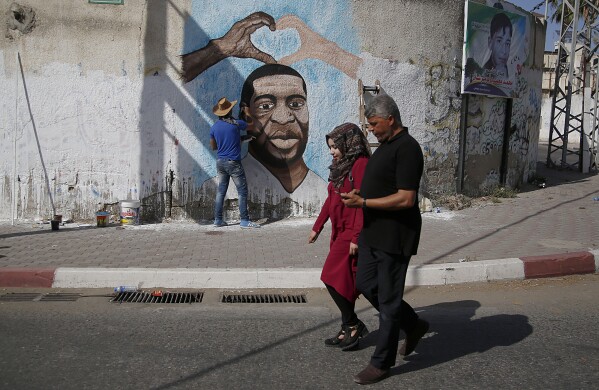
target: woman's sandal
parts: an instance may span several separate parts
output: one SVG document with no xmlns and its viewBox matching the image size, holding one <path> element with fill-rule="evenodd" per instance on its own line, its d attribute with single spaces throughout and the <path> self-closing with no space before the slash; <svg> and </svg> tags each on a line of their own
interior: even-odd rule
<svg viewBox="0 0 599 390">
<path fill-rule="evenodd" d="M 357 324 L 353 326 L 344 326 L 345 337 L 341 340 L 338 346 L 344 351 L 349 351 L 354 349 L 358 347 L 359 342 L 359 338 L 366 336 L 369 332 L 366 326 L 362 321 L 358 320 Z"/>
<path fill-rule="evenodd" d="M 343 327 L 342 327 L 340 331 L 333 337 L 327 339 L 326 338 L 324 342 L 326 346 L 334 347 L 339 346 L 340 343 L 344 340 L 345 336 L 345 331 Z"/>
</svg>

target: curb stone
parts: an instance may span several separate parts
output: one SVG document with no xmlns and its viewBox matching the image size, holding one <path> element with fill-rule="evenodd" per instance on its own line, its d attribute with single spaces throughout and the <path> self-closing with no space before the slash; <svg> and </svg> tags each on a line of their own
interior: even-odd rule
<svg viewBox="0 0 599 390">
<path fill-rule="evenodd" d="M 320 268 L 264 268 L 258 269 L 236 268 L 85 268 L 57 267 L 59 268 L 0 268 L 0 287 L 59 288 L 110 288 L 121 285 L 133 285 L 142 288 L 164 287 L 169 288 L 236 289 L 283 288 L 321 288 Z M 561 254 L 454 263 L 409 266 L 406 286 L 440 285 L 501 280 L 531 279 L 579 274 L 599 273 L 599 249 L 586 252 L 574 252 Z"/>
</svg>

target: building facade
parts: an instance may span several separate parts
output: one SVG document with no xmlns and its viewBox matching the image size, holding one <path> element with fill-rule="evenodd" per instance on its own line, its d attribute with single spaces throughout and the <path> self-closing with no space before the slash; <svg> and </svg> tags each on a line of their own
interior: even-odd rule
<svg viewBox="0 0 599 390">
<path fill-rule="evenodd" d="M 271 69 L 260 80 L 284 95 L 279 100 L 255 107 L 272 108 L 271 121 L 280 114 L 297 126 L 282 136 L 270 135 L 263 153 L 256 144 L 243 146 L 243 161 L 250 185 L 250 218 L 277 218 L 315 215 L 322 204 L 330 160 L 324 136 L 342 122 L 359 123 L 360 102 L 358 84 L 373 85 L 377 82 L 398 102 L 404 124 L 423 147 L 426 168 L 420 192 L 427 197 L 461 191 L 475 196 L 499 185 L 517 187 L 535 173 L 540 123 L 544 25 L 532 15 L 507 2 L 499 2 L 505 10 L 526 17 L 527 36 L 525 66 L 518 76 L 518 98 L 504 99 L 469 94 L 467 101 L 460 92 L 464 30 L 464 1 L 306 0 L 287 2 L 233 0 L 225 3 L 205 0 L 165 1 L 123 0 L 120 5 L 91 3 L 76 0 L 16 1 L 0 0 L 7 27 L 0 45 L 0 104 L 2 108 L 0 159 L 0 219 L 35 219 L 60 214 L 66 219 L 91 220 L 99 209 L 117 210 L 119 201 L 141 199 L 143 220 L 175 219 L 212 220 L 216 173 L 214 152 L 209 148 L 209 129 L 216 119 L 211 109 L 223 95 L 243 105 L 242 91 L 252 73 L 270 61 L 297 72 L 306 87 L 295 93 L 277 90 L 295 77 Z M 231 187 L 226 205 L 227 219 L 236 219 L 236 194 Z M 286 181 L 296 163 L 304 168 L 295 183 Z M 491 7 L 497 2 L 480 0 Z"/>
</svg>

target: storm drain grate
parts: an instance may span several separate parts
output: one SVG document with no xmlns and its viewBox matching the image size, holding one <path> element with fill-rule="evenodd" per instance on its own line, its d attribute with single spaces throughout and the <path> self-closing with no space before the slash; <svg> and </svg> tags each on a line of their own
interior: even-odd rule
<svg viewBox="0 0 599 390">
<path fill-rule="evenodd" d="M 133 303 L 198 303 L 202 302 L 203 296 L 203 292 L 184 293 L 178 292 L 179 293 L 171 292 L 165 292 L 160 295 L 157 295 L 152 293 L 140 291 L 134 292 L 126 292 L 118 293 L 110 302 L 124 303 L 122 302 Z"/>
<path fill-rule="evenodd" d="M 221 303 L 307 303 L 305 295 L 302 294 L 298 295 L 265 294 L 264 294 L 223 294 Z"/>
<path fill-rule="evenodd" d="M 39 298 L 41 294 L 39 293 L 7 293 L 9 294 L 0 295 L 0 301 L 7 302 L 16 302 L 33 301 Z"/>
<path fill-rule="evenodd" d="M 75 301 L 81 297 L 81 294 L 75 293 L 48 293 L 50 294 L 43 295 L 40 300 L 41 301 Z"/>
</svg>

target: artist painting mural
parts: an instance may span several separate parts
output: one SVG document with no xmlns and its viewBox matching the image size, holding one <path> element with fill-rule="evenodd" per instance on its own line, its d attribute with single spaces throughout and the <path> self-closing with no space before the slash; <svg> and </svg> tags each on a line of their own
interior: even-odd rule
<svg viewBox="0 0 599 390">
<path fill-rule="evenodd" d="M 327 116 L 330 103 L 339 97 L 343 79 L 355 79 L 362 60 L 332 41 L 315 32 L 296 14 L 284 14 L 276 20 L 274 16 L 290 10 L 293 6 L 280 6 L 264 3 L 269 12 L 255 11 L 233 23 L 227 31 L 221 32 L 223 23 L 214 24 L 201 17 L 193 22 L 207 24 L 199 28 L 199 37 L 210 38 L 203 46 L 182 55 L 182 78 L 196 93 L 200 116 L 217 96 L 230 96 L 240 100 L 240 117 L 254 123 L 258 134 L 243 153 L 242 161 L 248 181 L 249 201 L 262 209 L 268 205 L 281 215 L 312 214 L 317 212 L 326 198 L 327 152 L 320 147 L 325 134 L 341 120 L 356 120 L 356 106 L 338 107 L 334 116 Z M 201 190 L 208 200 L 218 185 L 214 175 L 202 179 Z M 312 122 L 309 107 L 311 100 L 317 108 L 316 121 Z M 325 82 L 329 96 L 317 92 L 312 98 L 310 91 L 319 91 Z M 226 198 L 236 199 L 235 189 L 231 186 Z M 198 137 L 205 137 L 201 124 L 198 130 Z M 242 113 L 245 107 L 249 108 L 249 119 Z M 239 14 L 240 7 L 235 7 L 233 14 Z M 192 36 L 185 41 L 198 42 Z M 339 3 L 328 7 L 340 8 Z M 306 14 L 308 20 L 315 16 Z M 306 13 L 298 8 L 298 14 Z M 205 122 L 213 120 L 206 116 Z"/>
<path fill-rule="evenodd" d="M 524 64 L 528 56 L 528 35 L 527 20 L 525 16 L 504 11 L 499 4 L 495 7 L 490 7 L 472 2 L 466 1 L 466 12 L 464 48 L 464 67 L 462 81 L 462 92 L 501 97 L 518 97 L 518 89 L 517 85 L 518 77 L 523 71 Z"/>
</svg>

